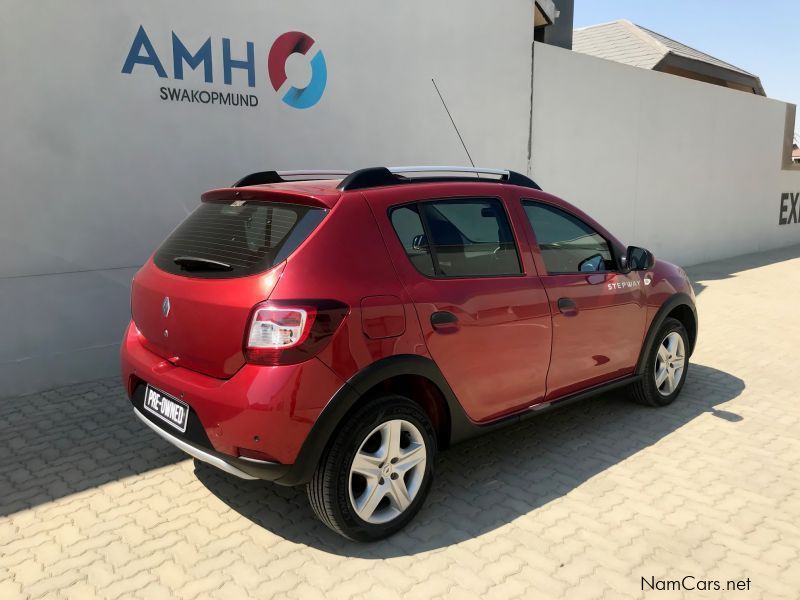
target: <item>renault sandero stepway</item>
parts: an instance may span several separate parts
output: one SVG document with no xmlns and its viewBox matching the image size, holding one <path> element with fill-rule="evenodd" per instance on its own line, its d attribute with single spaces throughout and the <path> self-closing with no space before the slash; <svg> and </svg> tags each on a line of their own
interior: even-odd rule
<svg viewBox="0 0 800 600">
<path fill-rule="evenodd" d="M 417 514 L 431 486 L 436 452 L 475 435 L 614 388 L 627 387 L 636 401 L 656 408 L 670 405 L 682 390 L 699 330 L 693 290 L 685 271 L 639 247 L 627 247 L 581 210 L 539 188 L 531 179 L 510 170 L 451 167 L 374 168 L 351 172 L 258 172 L 231 186 L 206 192 L 196 210 L 178 226 L 133 278 L 132 319 L 122 342 L 122 373 L 135 416 L 158 435 L 194 457 L 240 478 L 269 480 L 284 485 L 305 485 L 311 506 L 326 526 L 355 541 L 377 540 L 398 531 Z"/>
</svg>

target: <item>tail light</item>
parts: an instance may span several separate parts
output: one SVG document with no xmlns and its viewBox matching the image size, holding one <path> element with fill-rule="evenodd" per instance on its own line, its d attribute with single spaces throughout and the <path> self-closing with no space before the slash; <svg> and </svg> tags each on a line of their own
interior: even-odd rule
<svg viewBox="0 0 800 600">
<path fill-rule="evenodd" d="M 253 309 L 246 334 L 244 353 L 248 363 L 267 365 L 295 364 L 309 359 L 321 351 L 330 340 L 349 310 L 346 304 L 330 300 L 315 300 L 311 301 L 269 301 L 258 305 Z"/>
<path fill-rule="evenodd" d="M 308 336 L 316 316 L 316 311 L 314 307 L 302 307 L 282 308 L 266 305 L 255 310 L 251 322 L 248 343 L 248 348 L 282 349 L 289 348 L 302 344 Z"/>
</svg>

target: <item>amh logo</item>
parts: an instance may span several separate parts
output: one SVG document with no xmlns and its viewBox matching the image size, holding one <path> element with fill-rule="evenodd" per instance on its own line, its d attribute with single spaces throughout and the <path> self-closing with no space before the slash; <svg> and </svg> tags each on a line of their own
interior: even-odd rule
<svg viewBox="0 0 800 600">
<path fill-rule="evenodd" d="M 287 81 L 286 68 L 287 59 L 293 54 L 298 53 L 306 55 L 315 43 L 311 37 L 301 32 L 294 31 L 284 33 L 275 40 L 268 55 L 268 70 L 270 82 L 277 93 Z M 321 99 L 327 83 L 327 65 L 322 51 L 318 50 L 311 59 L 311 80 L 305 88 L 298 88 L 291 86 L 283 96 L 283 101 L 294 108 L 303 109 L 313 106 Z"/>
<path fill-rule="evenodd" d="M 306 56 L 314 46 L 315 40 L 303 32 L 291 31 L 280 35 L 272 45 L 267 58 L 267 69 L 271 85 L 277 93 L 286 88 L 281 99 L 289 106 L 299 109 L 309 108 L 317 104 L 323 96 L 327 82 L 327 67 L 323 51 L 316 50 L 310 60 L 311 78 L 308 84 L 302 88 L 292 86 L 287 82 L 286 63 L 290 56 L 298 53 Z M 212 41 L 210 36 L 193 54 L 176 34 L 172 32 L 172 71 L 174 80 L 184 80 L 184 67 L 194 70 L 202 69 L 205 83 L 214 83 Z M 160 78 L 168 78 L 167 71 L 143 26 L 139 26 L 122 68 L 122 73 L 131 74 L 137 65 L 151 67 Z M 234 69 L 246 72 L 248 87 L 256 87 L 256 72 L 254 43 L 250 41 L 245 42 L 245 58 L 234 58 L 230 38 L 222 38 L 222 68 L 224 85 L 232 85 Z M 193 101 L 227 104 L 232 95 L 216 92 L 201 92 L 161 87 L 161 98 L 170 100 Z M 250 96 L 256 102 L 247 105 L 257 105 L 257 97 Z"/>
</svg>

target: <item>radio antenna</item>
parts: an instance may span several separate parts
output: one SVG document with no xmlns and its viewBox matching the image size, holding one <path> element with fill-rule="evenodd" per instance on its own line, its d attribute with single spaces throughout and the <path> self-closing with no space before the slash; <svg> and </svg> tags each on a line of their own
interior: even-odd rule
<svg viewBox="0 0 800 600">
<path fill-rule="evenodd" d="M 442 95 L 433 77 L 431 80 L 438 95 L 456 132 L 468 158 L 473 168 L 475 168 L 475 165 L 464 141 L 450 112 Z"/>
</svg>

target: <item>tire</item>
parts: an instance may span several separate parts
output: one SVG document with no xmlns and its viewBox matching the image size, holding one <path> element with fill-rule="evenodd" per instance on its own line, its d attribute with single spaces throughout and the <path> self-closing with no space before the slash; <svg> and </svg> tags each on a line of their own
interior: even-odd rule
<svg viewBox="0 0 800 600">
<path fill-rule="evenodd" d="M 420 509 L 430 489 L 433 477 L 433 464 L 436 453 L 436 436 L 430 420 L 421 407 L 406 397 L 394 395 L 375 399 L 348 416 L 330 443 L 307 487 L 307 494 L 312 508 L 321 521 L 334 531 L 351 540 L 365 542 L 376 541 L 392 535 L 407 525 Z"/>
<path fill-rule="evenodd" d="M 651 346 L 648 350 L 644 369 L 640 380 L 632 385 L 630 389 L 632 397 L 635 401 L 641 404 L 654 407 L 662 407 L 671 404 L 680 393 L 685 382 L 689 367 L 688 354 L 689 345 L 687 331 L 681 322 L 673 318 L 667 318 L 659 329 Z M 669 346 L 674 343 L 675 353 L 670 352 Z M 659 382 L 665 375 L 662 369 L 666 369 L 666 378 Z M 682 369 L 673 368 L 682 363 Z M 669 376 L 672 372 L 671 382 Z"/>
</svg>

